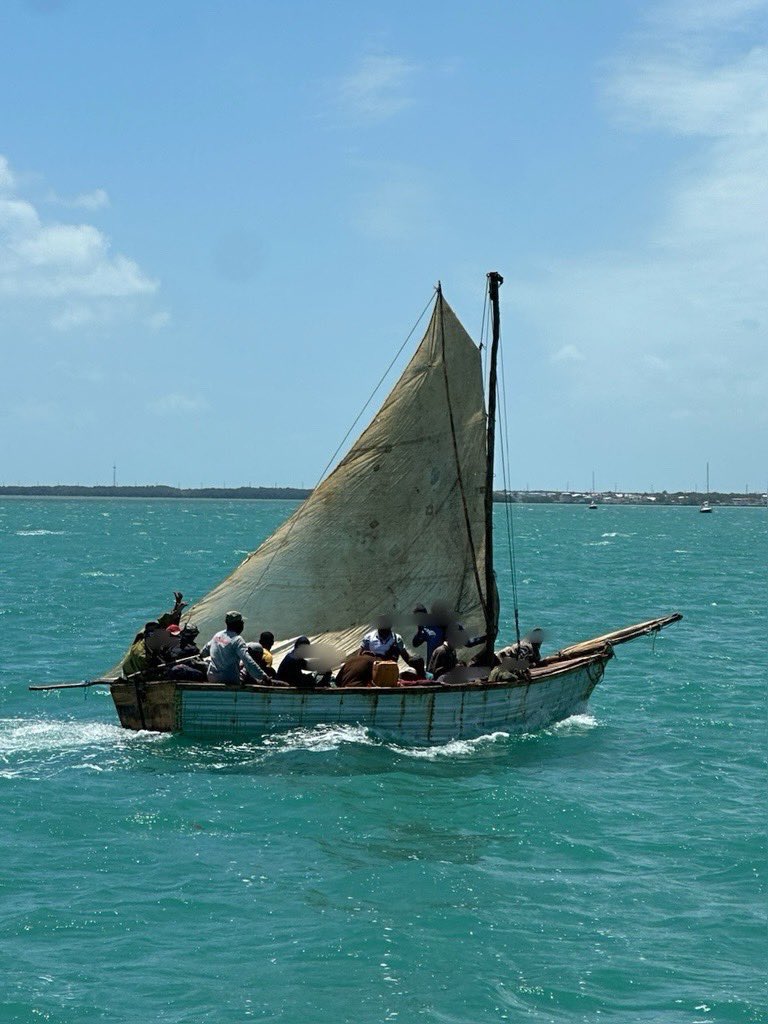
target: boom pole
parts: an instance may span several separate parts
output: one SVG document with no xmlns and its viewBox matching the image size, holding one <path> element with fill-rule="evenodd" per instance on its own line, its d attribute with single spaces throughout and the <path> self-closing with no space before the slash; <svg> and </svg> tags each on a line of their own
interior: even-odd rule
<svg viewBox="0 0 768 1024">
<path fill-rule="evenodd" d="M 492 319 L 492 334 L 488 391 L 488 409 L 485 502 L 485 581 L 486 637 L 485 652 L 490 660 L 498 630 L 498 599 L 493 560 L 493 495 L 497 393 L 497 362 L 500 332 L 499 289 L 504 280 L 498 272 L 490 272 L 487 276 Z"/>
</svg>

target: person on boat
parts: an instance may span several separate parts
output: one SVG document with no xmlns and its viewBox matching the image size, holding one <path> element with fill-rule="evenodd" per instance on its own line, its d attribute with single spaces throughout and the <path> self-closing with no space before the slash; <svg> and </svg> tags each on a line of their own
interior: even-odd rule
<svg viewBox="0 0 768 1024">
<path fill-rule="evenodd" d="M 174 592 L 174 604 L 171 610 L 160 615 L 157 620 L 153 620 L 147 623 L 134 637 L 133 644 L 137 643 L 145 637 L 148 628 L 152 629 L 159 628 L 165 629 L 170 625 L 179 625 L 182 611 L 186 604 L 183 600 L 183 594 L 180 592 Z"/>
<path fill-rule="evenodd" d="M 353 654 L 345 660 L 336 675 L 335 682 L 337 687 L 343 687 L 360 686 L 364 687 L 371 686 L 373 681 L 373 670 L 376 659 L 372 653 L 366 652 L 360 654 Z"/>
<path fill-rule="evenodd" d="M 199 634 L 199 628 L 187 622 L 183 627 L 173 624 L 166 627 L 166 632 L 171 636 L 173 644 L 167 651 L 168 664 L 164 667 L 163 678 L 190 681 L 205 681 L 207 674 L 207 665 L 201 657 L 196 641 Z"/>
<path fill-rule="evenodd" d="M 172 657 L 176 660 L 199 656 L 200 651 L 196 641 L 199 635 L 199 628 L 187 622 L 183 627 L 172 623 L 165 630 L 173 637 L 175 642 L 171 650 Z"/>
<path fill-rule="evenodd" d="M 274 634 L 270 631 L 261 631 L 259 638 L 259 643 L 263 650 L 263 666 L 270 675 L 274 676 L 273 661 L 273 657 L 271 650 L 275 639 Z"/>
<path fill-rule="evenodd" d="M 171 644 L 164 644 L 165 638 L 161 638 L 162 642 L 151 642 L 151 649 L 147 648 L 146 640 L 154 632 L 179 623 L 182 610 L 186 606 L 181 592 L 174 592 L 174 605 L 170 612 L 163 613 L 158 619 L 147 622 L 144 626 L 135 636 L 128 653 L 122 664 L 122 670 L 124 677 L 147 673 L 160 665 L 167 659 L 160 657 L 164 646 L 170 648 Z"/>
<path fill-rule="evenodd" d="M 130 677 L 140 675 L 147 675 L 152 671 L 159 668 L 165 661 L 161 656 L 161 645 L 152 640 L 153 635 L 165 631 L 158 620 L 153 620 L 146 623 L 142 630 L 136 636 L 122 665 L 122 672 L 124 677 Z M 168 644 L 172 641 L 167 634 Z"/>
<path fill-rule="evenodd" d="M 252 657 L 242 636 L 244 621 L 242 615 L 236 611 L 231 611 L 225 615 L 225 629 L 216 633 L 205 647 L 202 654 L 210 657 L 207 675 L 208 681 L 235 685 L 240 683 L 240 665 L 244 665 L 248 677 L 255 682 L 262 684 L 269 681 L 268 676 Z"/>
<path fill-rule="evenodd" d="M 413 639 L 413 645 L 415 649 L 426 643 L 427 648 L 426 663 L 429 664 L 435 651 L 443 642 L 449 630 L 453 633 L 457 646 L 467 648 L 475 647 L 485 643 L 486 636 L 469 636 L 465 627 L 456 621 L 455 616 L 447 603 L 438 601 L 433 603 L 431 610 L 428 614 L 426 608 L 423 604 L 414 607 L 414 613 L 417 623 L 417 631 Z"/>
<path fill-rule="evenodd" d="M 431 660 L 432 655 L 443 639 L 442 631 L 433 623 L 425 605 L 419 604 L 412 611 L 417 624 L 417 629 L 412 641 L 412 647 L 418 648 L 425 644 L 427 648 L 426 661 L 428 665 Z"/>
<path fill-rule="evenodd" d="M 284 656 L 278 668 L 276 678 L 282 682 L 298 689 L 314 689 L 318 686 L 330 686 L 330 672 L 324 673 L 317 673 L 311 670 L 307 656 L 311 642 L 307 636 L 302 635 L 296 639 L 293 649 Z"/>
<path fill-rule="evenodd" d="M 435 650 L 429 663 L 428 670 L 434 680 L 438 680 L 447 673 L 451 672 L 458 665 L 458 658 L 456 649 L 451 636 L 446 635 L 442 642 Z"/>
<path fill-rule="evenodd" d="M 379 620 L 377 628 L 364 635 L 358 654 L 369 653 L 382 660 L 397 661 L 400 657 L 407 665 L 412 665 L 414 660 L 407 650 L 401 635 L 393 631 L 391 620 L 386 616 L 382 616 Z"/>
<path fill-rule="evenodd" d="M 525 663 L 525 667 L 538 665 L 541 661 L 541 648 L 544 638 L 544 632 L 541 627 L 534 627 L 519 643 L 515 643 L 499 651 L 498 656 L 502 662 L 506 659 Z"/>
<path fill-rule="evenodd" d="M 251 642 L 247 644 L 248 653 L 264 672 L 268 678 L 266 681 L 271 684 L 275 682 L 275 673 L 271 666 L 266 664 L 265 655 L 267 653 L 261 643 Z M 250 680 L 245 669 L 242 665 L 240 670 L 241 682 L 246 683 Z"/>
</svg>

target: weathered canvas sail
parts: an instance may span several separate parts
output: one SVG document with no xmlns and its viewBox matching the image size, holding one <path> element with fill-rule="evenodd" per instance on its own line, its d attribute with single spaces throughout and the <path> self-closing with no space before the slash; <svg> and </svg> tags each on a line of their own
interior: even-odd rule
<svg viewBox="0 0 768 1024">
<path fill-rule="evenodd" d="M 276 635 L 275 653 L 300 634 L 333 643 L 348 653 L 358 646 L 363 633 L 382 613 L 390 614 L 405 636 L 412 625 L 410 612 L 417 602 L 449 601 L 469 630 L 484 631 L 484 488 L 486 429 L 480 352 L 439 292 L 431 320 L 421 344 L 375 418 L 339 465 L 288 520 L 219 585 L 184 615 L 199 627 L 201 642 L 223 627 L 225 612 L 237 608 L 246 619 L 245 638 L 254 639 L 266 628 Z"/>
</svg>

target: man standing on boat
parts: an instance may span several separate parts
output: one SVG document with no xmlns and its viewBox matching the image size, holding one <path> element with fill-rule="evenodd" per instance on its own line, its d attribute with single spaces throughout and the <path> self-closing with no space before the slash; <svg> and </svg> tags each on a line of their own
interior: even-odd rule
<svg viewBox="0 0 768 1024">
<path fill-rule="evenodd" d="M 210 655 L 210 662 L 207 674 L 208 681 L 233 685 L 240 684 L 240 668 L 241 662 L 251 680 L 261 684 L 268 684 L 270 679 L 249 653 L 247 645 L 241 634 L 244 628 L 243 616 L 235 610 L 225 616 L 225 629 L 215 634 L 201 653 Z"/>
<path fill-rule="evenodd" d="M 465 627 L 457 622 L 448 604 L 444 602 L 434 602 L 430 614 L 422 603 L 414 608 L 414 614 L 417 624 L 417 631 L 413 639 L 413 646 L 417 648 L 426 643 L 427 650 L 426 663 L 429 665 L 435 652 L 444 642 L 450 630 L 454 641 L 459 647 L 472 648 L 485 643 L 486 635 L 468 637 Z"/>
</svg>

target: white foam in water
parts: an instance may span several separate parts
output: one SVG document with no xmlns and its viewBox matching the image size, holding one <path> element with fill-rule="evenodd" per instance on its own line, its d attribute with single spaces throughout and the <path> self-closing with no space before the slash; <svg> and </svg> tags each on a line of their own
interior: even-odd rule
<svg viewBox="0 0 768 1024">
<path fill-rule="evenodd" d="M 338 725 L 321 725 L 311 729 L 297 729 L 284 734 L 275 734 L 264 739 L 264 746 L 276 752 L 300 750 L 323 752 L 334 750 L 346 743 L 356 743 L 370 746 L 376 744 L 364 726 Z"/>
<path fill-rule="evenodd" d="M 566 719 L 554 724 L 550 729 L 546 730 L 549 734 L 564 735 L 578 735 L 589 731 L 599 725 L 598 721 L 591 714 L 585 713 L 581 713 L 573 715 Z"/>
<path fill-rule="evenodd" d="M 163 738 L 164 734 L 131 732 L 117 725 L 95 722 L 88 722 L 8 719 L 0 720 L 0 757 L 17 754 L 44 753 L 92 746 L 113 747 L 117 744 L 124 744 L 139 737 L 144 742 Z"/>
<path fill-rule="evenodd" d="M 495 732 L 469 740 L 456 740 L 440 745 L 426 747 L 401 745 L 378 738 L 362 725 L 322 725 L 311 729 L 299 729 L 283 734 L 275 734 L 265 738 L 262 744 L 272 753 L 281 753 L 302 750 L 317 752 L 327 752 L 338 749 L 345 744 L 381 747 L 403 756 L 431 760 L 444 757 L 458 757 L 471 755 L 482 747 L 510 738 L 507 732 Z"/>
<path fill-rule="evenodd" d="M 39 536 L 54 535 L 58 536 L 65 535 L 66 531 L 55 531 L 43 529 L 38 529 L 36 530 L 22 530 L 16 531 L 16 536 Z"/>
<path fill-rule="evenodd" d="M 461 757 L 471 755 L 484 747 L 509 739 L 509 733 L 499 731 L 471 739 L 463 740 L 453 740 L 441 745 L 426 747 L 404 747 L 393 744 L 389 744 L 392 750 L 407 757 L 430 760 L 434 760 L 445 757 Z"/>
</svg>

